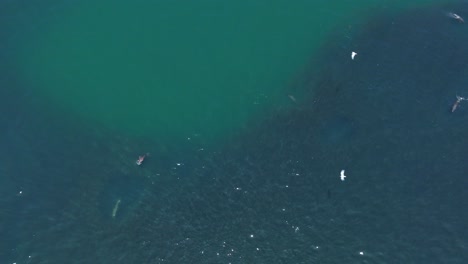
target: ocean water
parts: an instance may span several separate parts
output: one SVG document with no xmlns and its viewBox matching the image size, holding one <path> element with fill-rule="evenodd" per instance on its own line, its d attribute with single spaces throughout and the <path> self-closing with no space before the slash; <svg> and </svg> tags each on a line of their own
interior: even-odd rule
<svg viewBox="0 0 468 264">
<path fill-rule="evenodd" d="M 468 19 L 468 3 L 459 1 L 337 1 L 238 1 L 229 4 L 216 1 L 143 1 L 125 2 L 48 0 L 31 2 L 5 1 L 1 3 L 0 84 L 0 263 L 466 263 L 468 259 L 468 221 L 467 161 L 468 102 L 462 101 L 451 111 L 458 96 L 467 97 L 468 26 L 448 16 L 451 11 Z M 135 164 L 137 157 L 149 152 L 141 167 Z M 340 180 L 340 171 L 345 169 L 346 179 Z"/>
<path fill-rule="evenodd" d="M 299 1 L 293 5 L 284 0 L 266 1 L 237 1 L 229 2 L 206 0 L 193 3 L 186 1 L 133 1 L 130 6 L 127 1 L 88 1 L 50 3 L 51 8 L 37 6 L 36 19 L 30 19 L 35 28 L 28 33 L 20 34 L 14 44 L 17 51 L 14 55 L 25 86 L 32 87 L 36 97 L 42 97 L 58 108 L 97 122 L 126 134 L 148 137 L 153 140 L 178 142 L 194 134 L 201 135 L 209 141 L 220 139 L 236 131 L 267 111 L 288 103 L 288 92 L 298 73 L 311 58 L 318 53 L 318 48 L 332 29 L 339 27 L 345 34 L 362 21 L 367 12 L 376 8 L 401 9 L 409 4 L 365 0 L 356 5 L 352 0 L 330 5 L 328 1 Z"/>
</svg>

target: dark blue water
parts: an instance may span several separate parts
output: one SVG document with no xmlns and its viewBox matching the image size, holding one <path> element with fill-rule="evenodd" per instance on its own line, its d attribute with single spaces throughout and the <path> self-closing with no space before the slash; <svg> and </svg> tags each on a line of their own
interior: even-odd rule
<svg viewBox="0 0 468 264">
<path fill-rule="evenodd" d="M 468 177 L 468 102 L 462 102 L 454 114 L 450 111 L 457 95 L 468 97 L 467 59 L 468 27 L 448 18 L 444 13 L 453 10 L 468 18 L 468 4 L 459 4 L 414 10 L 401 14 L 379 14 L 353 32 L 331 34 L 319 58 L 311 58 L 311 65 L 321 64 L 321 72 L 304 72 L 292 89 L 302 89 L 309 96 L 303 104 L 296 104 L 289 110 L 279 109 L 261 122 L 246 128 L 244 132 L 215 149 L 203 149 L 202 140 L 195 137 L 182 146 L 169 146 L 146 139 L 130 139 L 60 112 L 34 101 L 10 68 L 4 66 L 1 78 L 0 130 L 0 263 L 19 263 L 466 263 L 468 259 Z M 154 149 L 142 167 L 135 166 L 134 161 L 143 149 Z M 347 180 L 341 181 L 339 177 L 341 169 L 346 169 Z M 359 53 L 355 60 L 350 59 L 351 50 Z M 121 201 L 114 217 L 113 210 L 117 200 Z"/>
</svg>

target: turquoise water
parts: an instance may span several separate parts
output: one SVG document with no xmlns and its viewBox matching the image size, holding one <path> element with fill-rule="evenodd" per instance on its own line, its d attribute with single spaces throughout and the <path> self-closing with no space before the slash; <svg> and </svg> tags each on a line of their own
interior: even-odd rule
<svg viewBox="0 0 468 264">
<path fill-rule="evenodd" d="M 111 6 L 107 1 L 77 1 L 65 3 L 55 10 L 47 12 L 47 18 L 38 17 L 34 20 L 35 28 L 33 32 L 25 34 L 17 39 L 18 51 L 14 59 L 18 64 L 20 74 L 26 86 L 34 87 L 35 96 L 40 97 L 59 108 L 133 136 L 143 136 L 162 141 L 181 141 L 195 134 L 202 135 L 209 141 L 231 135 L 266 112 L 279 107 L 290 105 L 288 95 L 297 75 L 317 52 L 331 30 L 337 28 L 349 32 L 368 15 L 366 11 L 384 7 L 390 10 L 397 10 L 409 6 L 405 1 L 362 1 L 358 4 L 352 1 L 344 1 L 331 4 L 327 1 L 297 1 L 292 6 L 289 1 L 276 0 L 272 1 L 237 1 L 233 2 L 205 1 L 192 2 L 188 1 L 135 1 L 130 5 L 125 1 L 114 1 Z M 302 98 L 300 91 L 295 91 L 298 99 Z"/>
<path fill-rule="evenodd" d="M 468 104 L 462 101 L 454 113 L 450 112 L 457 95 L 468 97 L 466 71 L 468 58 L 466 25 L 449 18 L 448 11 L 468 18 L 468 4 L 390 1 L 294 2 L 278 1 L 222 3 L 214 1 L 191 2 L 137 1 L 130 5 L 117 1 L 53 1 L 24 4 L 12 1 L 1 4 L 1 45 L 0 106 L 0 263 L 463 263 L 467 261 L 466 166 Z M 137 157 L 149 152 L 141 167 L 136 165 Z M 340 170 L 345 170 L 346 181 L 340 181 Z M 359 54 L 351 61 L 351 50 Z"/>
</svg>

